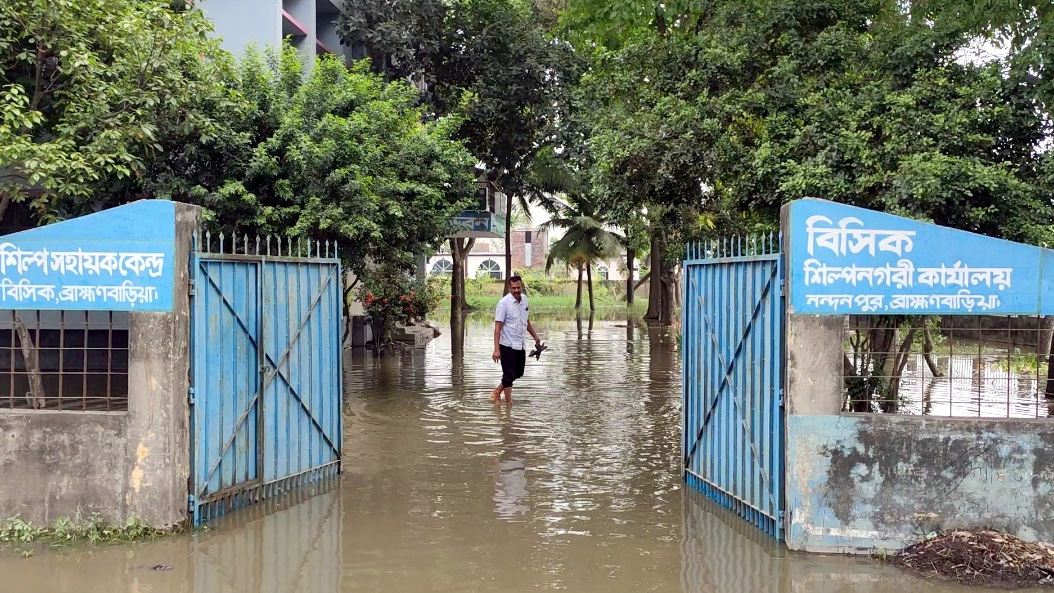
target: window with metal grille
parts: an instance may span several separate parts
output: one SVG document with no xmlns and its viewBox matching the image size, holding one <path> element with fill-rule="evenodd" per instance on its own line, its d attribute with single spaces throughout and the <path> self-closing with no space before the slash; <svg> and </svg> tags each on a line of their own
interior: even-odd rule
<svg viewBox="0 0 1054 593">
<path fill-rule="evenodd" d="M 846 317 L 843 365 L 845 397 L 842 409 L 847 412 L 962 417 L 1007 418 L 1046 418 L 1054 416 L 1054 366 L 1049 358 L 1050 328 L 1045 330 L 1040 319 L 1035 317 L 975 316 L 904 316 L 856 315 Z"/>
<path fill-rule="evenodd" d="M 432 275 L 452 275 L 453 271 L 453 265 L 450 260 L 440 259 L 435 262 L 432 267 L 431 272 Z"/>
<path fill-rule="evenodd" d="M 128 403 L 129 314 L 125 312 L 87 311 L 0 311 L 0 408 L 78 411 L 126 411 Z M 38 378 L 42 397 L 34 392 L 33 385 Z"/>
<path fill-rule="evenodd" d="M 488 277 L 494 280 L 503 280 L 503 275 L 500 266 L 497 262 L 488 259 L 482 262 L 477 270 L 477 278 L 484 278 Z"/>
</svg>

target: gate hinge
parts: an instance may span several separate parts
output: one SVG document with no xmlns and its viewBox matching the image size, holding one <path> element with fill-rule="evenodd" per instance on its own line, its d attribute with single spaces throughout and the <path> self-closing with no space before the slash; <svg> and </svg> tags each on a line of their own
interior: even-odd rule
<svg viewBox="0 0 1054 593">
<path fill-rule="evenodd" d="M 189 279 L 188 282 L 188 293 L 191 297 L 195 295 L 195 282 L 193 279 Z"/>
<path fill-rule="evenodd" d="M 778 295 L 780 296 L 784 296 L 785 281 L 781 279 L 778 286 Z"/>
<path fill-rule="evenodd" d="M 189 494 L 188 497 L 188 511 L 192 513 L 194 512 L 195 508 L 195 498 L 193 494 Z"/>
<path fill-rule="evenodd" d="M 188 400 L 189 404 L 194 405 L 195 403 L 195 390 L 193 387 L 189 387 L 191 388 L 188 388 Z"/>
<path fill-rule="evenodd" d="M 780 387 L 779 392 L 779 402 L 781 406 L 783 405 L 785 400 L 784 389 Z"/>
</svg>

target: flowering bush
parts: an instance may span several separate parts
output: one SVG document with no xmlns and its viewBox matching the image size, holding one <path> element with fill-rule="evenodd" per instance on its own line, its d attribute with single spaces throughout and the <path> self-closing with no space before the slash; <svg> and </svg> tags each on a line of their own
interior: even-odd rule
<svg viewBox="0 0 1054 593">
<path fill-rule="evenodd" d="M 383 342 L 387 342 L 392 328 L 398 324 L 409 324 L 426 319 L 428 315 L 436 310 L 442 297 L 441 293 L 424 281 L 414 280 L 401 270 L 383 267 L 374 270 L 364 279 L 361 299 L 365 312 L 369 316 L 374 327 L 375 335 L 380 336 Z"/>
</svg>

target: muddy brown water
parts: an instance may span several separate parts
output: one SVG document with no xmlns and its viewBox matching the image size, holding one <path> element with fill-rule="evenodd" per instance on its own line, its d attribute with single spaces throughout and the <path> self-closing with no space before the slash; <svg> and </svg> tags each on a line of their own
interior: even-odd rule
<svg viewBox="0 0 1054 593">
<path fill-rule="evenodd" d="M 870 560 L 793 554 L 683 486 L 679 475 L 680 373 L 676 338 L 665 330 L 625 320 L 536 321 L 551 349 L 528 365 L 526 376 L 517 384 L 512 408 L 493 406 L 486 398 L 501 372 L 490 360 L 492 331 L 485 318 L 468 322 L 463 341 L 447 332 L 422 351 L 378 358 L 360 351 L 347 354 L 345 474 L 314 492 L 229 515 L 203 533 L 147 543 L 66 550 L 38 550 L 30 559 L 0 551 L 0 593 L 149 593 L 518 592 L 549 590 L 627 592 L 849 592 L 888 593 L 981 591 L 975 589 L 921 580 Z M 160 563 L 172 570 L 152 570 Z"/>
</svg>

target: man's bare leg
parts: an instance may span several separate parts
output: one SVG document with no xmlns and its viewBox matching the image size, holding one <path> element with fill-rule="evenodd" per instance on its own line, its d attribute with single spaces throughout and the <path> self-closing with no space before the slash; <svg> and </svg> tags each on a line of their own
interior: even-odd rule
<svg viewBox="0 0 1054 593">
<path fill-rule="evenodd" d="M 496 403 L 500 401 L 501 395 L 504 389 L 503 385 L 499 383 L 499 385 L 491 392 L 490 397 L 491 401 Z"/>
<path fill-rule="evenodd" d="M 505 387 L 504 390 L 506 400 L 507 404 L 511 405 L 512 401 L 512 388 L 510 387 Z"/>
</svg>

